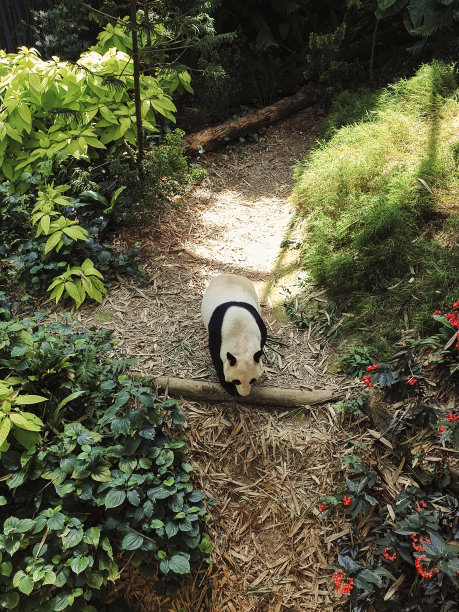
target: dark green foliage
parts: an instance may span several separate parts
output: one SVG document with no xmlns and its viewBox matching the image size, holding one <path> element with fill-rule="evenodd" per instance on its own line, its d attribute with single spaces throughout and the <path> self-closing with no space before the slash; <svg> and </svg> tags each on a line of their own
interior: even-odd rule
<svg viewBox="0 0 459 612">
<path fill-rule="evenodd" d="M 423 51 L 430 45 L 434 45 L 439 41 L 440 37 L 451 38 L 454 45 L 454 38 L 457 46 L 458 37 L 454 30 L 459 22 L 459 0 L 414 0 L 409 3 L 406 10 L 405 23 L 409 33 L 422 38 L 409 49 L 414 53 L 417 54 Z"/>
<path fill-rule="evenodd" d="M 109 174 L 119 184 L 128 187 L 119 197 L 116 213 L 117 220 L 127 220 L 140 205 L 144 211 L 158 211 L 168 202 L 172 201 L 173 196 L 180 195 L 190 180 L 202 177 L 202 173 L 189 169 L 181 142 L 184 133 L 180 130 L 168 131 L 161 140 L 150 149 L 142 163 L 143 178 L 139 177 L 137 169 L 130 164 L 117 158 L 109 158 Z M 152 145 L 155 139 L 148 143 Z"/>
<path fill-rule="evenodd" d="M 11 303 L 5 291 L 0 291 L 0 321 L 8 321 L 11 315 L 10 311 Z M 0 282 L 2 279 L 0 275 Z"/>
<path fill-rule="evenodd" d="M 306 81 L 313 81 L 315 89 L 315 97 L 322 103 L 330 102 L 342 89 L 350 88 L 350 80 L 357 74 L 357 65 L 342 60 L 342 47 L 346 31 L 346 27 L 343 22 L 334 32 L 322 35 L 311 32 L 309 36 L 309 51 L 306 56 L 306 68 L 304 75 Z"/>
<path fill-rule="evenodd" d="M 87 191 L 70 200 L 71 205 L 65 208 L 63 213 L 65 217 L 78 220 L 79 224 L 89 232 L 90 237 L 87 242 L 67 240 L 58 253 L 53 251 L 44 256 L 44 252 L 47 236 L 35 237 L 35 230 L 30 221 L 32 211 L 37 199 L 29 194 L 24 195 L 12 194 L 8 195 L 8 184 L 0 186 L 0 206 L 3 217 L 7 222 L 0 228 L 0 242 L 3 246 L 0 255 L 7 265 L 5 272 L 11 280 L 18 282 L 29 294 L 44 292 L 55 276 L 66 269 L 68 261 L 82 261 L 87 258 L 91 259 L 104 276 L 108 286 L 115 277 L 121 273 L 130 276 L 143 274 L 137 262 L 140 250 L 136 248 L 124 253 L 120 246 L 115 251 L 110 240 L 111 235 L 110 224 L 114 222 L 119 208 L 109 209 L 107 200 L 95 192 Z"/>
<path fill-rule="evenodd" d="M 63 60 L 75 61 L 95 40 L 94 22 L 91 22 L 88 8 L 84 6 L 82 0 L 61 0 L 49 8 L 34 11 L 34 21 L 35 33 L 33 46 L 37 48 L 45 59 L 57 56 Z M 101 2 L 90 1 L 85 4 L 100 6 Z"/>
<path fill-rule="evenodd" d="M 184 460 L 185 442 L 181 437 L 169 438 L 164 431 L 165 421 L 172 421 L 177 429 L 184 420 L 175 399 L 159 403 L 149 388 L 128 378 L 125 371 L 129 363 L 115 345 L 109 330 L 75 330 L 64 323 L 44 324 L 40 315 L 26 320 L 0 323 L 0 378 L 13 375 L 10 381 L 21 393 L 39 393 L 49 401 L 31 406 L 45 423 L 38 442 L 24 449 L 20 439 L 10 438 L 0 448 L 0 474 L 4 488 L 0 497 L 2 569 L 0 605 L 14 605 L 25 611 L 73 609 L 90 611 L 101 599 L 101 589 L 111 580 L 118 580 L 117 554 L 129 550 L 129 560 L 143 571 L 152 572 L 157 568 L 173 584 L 175 575 L 189 573 L 192 567 L 209 553 L 209 539 L 203 534 L 204 494 L 194 489 L 190 481 L 191 466 Z"/>
<path fill-rule="evenodd" d="M 360 471 L 366 476 L 358 482 L 347 479 L 347 490 L 352 498 L 352 504 L 347 508 L 356 522 L 352 544 L 347 536 L 340 541 L 340 552 L 333 566 L 338 583 L 336 589 L 351 582 L 350 602 L 354 609 L 361 609 L 370 603 L 377 607 L 392 584 L 403 573 L 407 578 L 390 598 L 390 610 L 415 609 L 423 602 L 436 606 L 453 599 L 459 585 L 457 575 L 459 564 L 456 547 L 447 544 L 448 539 L 457 536 L 456 518 L 459 514 L 459 503 L 455 497 L 439 492 L 429 494 L 412 485 L 391 500 L 392 514 L 388 510 L 387 505 L 379 504 L 377 499 L 365 493 L 365 489 L 370 489 L 376 484 L 376 474 L 366 466 L 361 464 L 352 471 Z M 376 512 L 372 512 L 373 534 L 372 547 L 364 546 L 357 527 L 357 522 L 368 516 L 370 506 L 376 507 Z M 340 505 L 335 496 L 325 498 L 332 508 Z M 432 573 L 421 580 L 419 574 L 431 568 L 436 568 Z M 362 502 L 360 514 L 351 510 Z M 420 563 L 418 570 L 415 566 L 415 562 Z M 327 510 L 321 516 L 326 516 Z"/>
<path fill-rule="evenodd" d="M 371 347 L 353 347 L 344 354 L 342 359 L 344 364 L 346 373 L 353 377 L 357 377 L 361 378 L 365 372 L 366 367 L 374 363 L 374 354 Z"/>
<path fill-rule="evenodd" d="M 302 75 L 305 68 L 305 50 L 310 32 L 331 32 L 341 23 L 345 10 L 345 3 L 324 2 L 313 5 L 307 0 L 292 2 L 288 0 L 276 1 L 250 0 L 246 2 L 239 0 L 229 2 L 217 2 L 213 13 L 215 29 L 218 34 L 236 33 L 236 38 L 224 40 L 223 44 L 190 58 L 191 63 L 205 72 L 196 74 L 193 83 L 195 91 L 194 113 L 197 118 L 214 121 L 239 112 L 241 106 L 250 107 L 270 104 L 280 97 L 292 93 L 303 84 Z"/>
</svg>

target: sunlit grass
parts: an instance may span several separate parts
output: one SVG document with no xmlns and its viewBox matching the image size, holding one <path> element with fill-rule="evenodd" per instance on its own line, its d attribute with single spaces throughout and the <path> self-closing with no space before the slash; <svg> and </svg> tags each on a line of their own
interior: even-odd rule
<svg viewBox="0 0 459 612">
<path fill-rule="evenodd" d="M 400 81 L 382 91 L 357 97 L 346 94 L 338 99 L 326 125 L 324 141 L 296 169 L 295 201 L 304 218 L 303 264 L 314 284 L 326 287 L 341 309 L 352 313 L 354 317 L 346 319 L 347 333 L 360 333 L 367 345 L 371 336 L 388 351 L 407 322 L 421 332 L 428 330 L 432 310 L 459 297 L 459 258 L 457 223 L 459 184 L 458 166 L 459 112 L 457 89 L 458 73 L 455 67 L 433 62 L 421 68 L 413 78 Z"/>
</svg>

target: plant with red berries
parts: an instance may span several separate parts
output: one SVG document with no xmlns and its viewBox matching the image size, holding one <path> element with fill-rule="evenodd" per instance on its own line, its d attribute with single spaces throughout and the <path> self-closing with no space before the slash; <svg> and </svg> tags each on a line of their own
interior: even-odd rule
<svg viewBox="0 0 459 612">
<path fill-rule="evenodd" d="M 436 432 L 439 436 L 439 442 L 450 441 L 455 449 L 459 449 L 459 410 L 456 409 L 447 411 L 437 410 L 438 421 L 437 425 L 439 426 Z"/>
<path fill-rule="evenodd" d="M 366 367 L 366 373 L 362 378 L 363 383 L 368 387 L 373 388 L 376 384 L 381 388 L 390 388 L 397 383 L 400 385 L 404 383 L 408 389 L 411 388 L 418 390 L 419 383 L 423 376 L 415 358 L 411 356 L 408 360 L 399 359 L 407 355 L 404 350 L 396 355 L 390 363 L 378 363 L 372 364 Z"/>
<path fill-rule="evenodd" d="M 340 503 L 335 496 L 324 496 L 320 498 L 321 503 L 319 506 L 319 510 L 321 513 L 321 518 L 325 518 L 332 510 L 336 506 Z"/>
<path fill-rule="evenodd" d="M 370 568 L 364 566 L 359 562 L 355 560 L 355 549 L 348 555 L 338 555 L 337 563 L 332 566 L 335 570 L 333 574 L 333 578 L 335 589 L 341 594 L 350 595 L 352 601 L 358 601 L 367 598 L 369 594 L 385 584 L 389 584 L 389 579 L 394 577 L 385 567 L 381 566 Z"/>
<path fill-rule="evenodd" d="M 452 303 L 451 308 L 447 309 L 442 307 L 433 312 L 433 319 L 440 324 L 440 329 L 438 333 L 430 337 L 417 342 L 414 346 L 423 346 L 428 347 L 430 354 L 429 360 L 433 364 L 441 366 L 447 366 L 451 377 L 459 372 L 459 300 Z"/>
<path fill-rule="evenodd" d="M 415 608 L 424 597 L 436 595 L 435 604 L 454 598 L 459 586 L 459 559 L 456 548 L 447 543 L 459 535 L 459 528 L 456 524 L 459 516 L 459 501 L 451 496 L 440 493 L 428 494 L 416 487 L 410 486 L 392 501 L 390 514 L 387 506 L 381 505 L 372 515 L 374 527 L 371 532 L 370 547 L 360 540 L 358 530 L 354 529 L 352 543 L 346 536 L 338 540 L 340 547 L 337 563 L 333 564 L 335 589 L 340 595 L 349 597 L 354 610 L 367 609 L 368 603 L 374 603 L 383 599 L 396 579 L 403 573 L 409 578 L 405 583 L 406 588 L 397 589 L 390 598 L 396 609 L 401 604 Z M 361 514 L 358 519 L 362 525 Z"/>
<path fill-rule="evenodd" d="M 346 487 L 341 498 L 343 505 L 350 514 L 353 519 L 360 513 L 367 514 L 371 506 L 376 506 L 379 502 L 368 493 L 373 487 L 377 479 L 377 474 L 363 463 L 359 463 L 351 469 L 351 474 L 363 476 L 360 480 L 356 481 L 346 478 Z"/>
<path fill-rule="evenodd" d="M 459 410 L 442 411 L 438 409 L 437 414 L 439 419 L 437 425 L 440 425 L 436 431 L 439 436 L 439 442 L 450 441 L 455 449 L 459 449 Z"/>
<path fill-rule="evenodd" d="M 384 558 L 391 562 L 395 561 L 396 557 L 397 559 L 397 554 L 395 551 L 393 552 L 390 550 L 392 549 L 385 547 L 383 553 Z"/>
</svg>

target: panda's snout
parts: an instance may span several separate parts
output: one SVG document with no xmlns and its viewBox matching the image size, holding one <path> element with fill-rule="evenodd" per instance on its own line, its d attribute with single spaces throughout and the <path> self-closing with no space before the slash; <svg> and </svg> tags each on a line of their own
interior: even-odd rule
<svg viewBox="0 0 459 612">
<path fill-rule="evenodd" d="M 236 387 L 239 395 L 242 396 L 248 396 L 250 393 L 251 389 L 251 385 L 249 384 L 245 386 L 244 385 L 240 385 Z"/>
</svg>

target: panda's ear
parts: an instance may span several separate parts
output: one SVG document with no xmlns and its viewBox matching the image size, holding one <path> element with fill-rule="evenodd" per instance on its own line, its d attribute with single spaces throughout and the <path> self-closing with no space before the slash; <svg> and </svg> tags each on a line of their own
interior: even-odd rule
<svg viewBox="0 0 459 612">
<path fill-rule="evenodd" d="M 260 359 L 262 355 L 262 350 L 258 350 L 254 355 L 254 358 L 255 362 L 259 363 Z"/>
<path fill-rule="evenodd" d="M 234 356 L 229 352 L 227 352 L 227 358 L 230 363 L 230 366 L 234 366 L 235 365 L 237 360 L 235 356 Z"/>
</svg>

